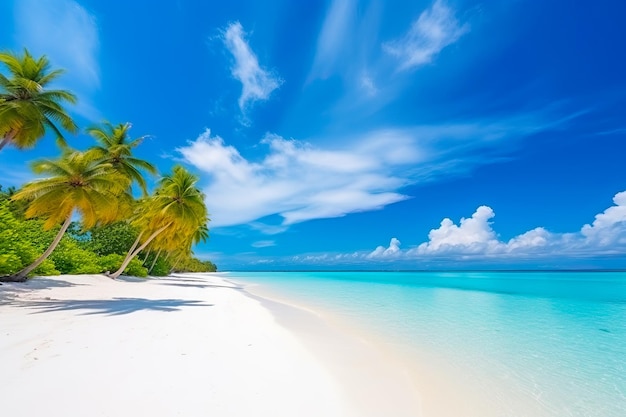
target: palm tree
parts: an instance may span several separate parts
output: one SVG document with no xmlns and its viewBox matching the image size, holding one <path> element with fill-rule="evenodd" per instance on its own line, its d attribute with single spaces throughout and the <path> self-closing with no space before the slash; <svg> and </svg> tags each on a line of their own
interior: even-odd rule
<svg viewBox="0 0 626 417">
<path fill-rule="evenodd" d="M 13 196 L 13 200 L 30 200 L 26 214 L 27 218 L 38 217 L 45 217 L 44 228 L 48 230 L 62 222 L 61 228 L 46 251 L 30 265 L 12 276 L 4 278 L 4 281 L 25 282 L 28 275 L 48 257 L 56 247 L 70 224 L 75 213 L 81 216 L 84 229 L 88 229 L 98 224 L 106 224 L 116 220 L 127 211 L 132 198 L 125 190 L 123 178 L 112 167 L 110 163 L 102 163 L 92 151 L 82 152 L 67 152 L 57 160 L 43 160 L 33 163 L 33 170 L 39 174 L 50 174 L 48 178 L 37 180 L 27 184 Z"/>
<path fill-rule="evenodd" d="M 96 139 L 99 145 L 93 148 L 95 151 L 100 153 L 103 160 L 112 164 L 112 166 L 131 181 L 135 181 L 142 190 L 143 194 L 147 196 L 147 188 L 146 183 L 141 171 L 143 170 L 153 174 L 157 174 L 157 169 L 150 163 L 144 160 L 136 158 L 132 156 L 132 150 L 140 144 L 147 136 L 143 136 L 132 140 L 129 137 L 128 131 L 132 126 L 129 122 L 115 126 L 110 123 L 105 121 L 99 126 L 92 127 L 87 130 L 90 135 Z"/>
<path fill-rule="evenodd" d="M 177 256 L 175 261 L 172 265 L 171 272 L 173 272 L 180 262 L 185 258 L 190 259 L 193 254 L 192 245 L 207 241 L 209 237 L 209 229 L 206 223 L 199 226 L 191 236 L 186 236 L 182 237 L 182 242 L 176 246 L 176 252 Z"/>
<path fill-rule="evenodd" d="M 159 237 L 159 246 L 168 241 L 172 245 L 177 244 L 180 240 L 179 236 L 193 236 L 198 228 L 205 227 L 209 221 L 203 193 L 195 186 L 198 178 L 180 166 L 174 166 L 172 175 L 166 176 L 162 178 L 154 195 L 146 200 L 135 222 L 143 231 L 140 236 L 148 236 L 137 248 L 131 248 L 121 266 L 116 272 L 110 275 L 114 279 L 120 275 L 134 257 L 152 242 L 155 238 Z M 167 248 L 163 248 L 173 250 L 174 248 Z"/>
<path fill-rule="evenodd" d="M 7 67 L 11 77 L 0 74 L 0 150 L 9 143 L 20 149 L 33 147 L 40 138 L 49 130 L 55 133 L 59 144 L 65 145 L 65 141 L 61 132 L 57 125 L 72 133 L 77 132 L 77 126 L 61 104 L 65 102 L 72 104 L 76 103 L 76 97 L 70 92 L 63 90 L 50 90 L 45 87 L 62 74 L 62 70 L 51 70 L 49 61 L 44 55 L 37 60 L 25 49 L 23 55 L 11 53 L 0 53 L 0 61 Z"/>
</svg>

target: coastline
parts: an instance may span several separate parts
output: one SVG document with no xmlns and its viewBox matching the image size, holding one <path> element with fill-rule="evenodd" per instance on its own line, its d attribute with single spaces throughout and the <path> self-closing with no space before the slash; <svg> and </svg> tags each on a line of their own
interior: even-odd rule
<svg viewBox="0 0 626 417">
<path fill-rule="evenodd" d="M 0 314 L 2 338 L 0 342 L 0 373 L 3 379 L 4 411 L 13 416 L 44 414 L 51 416 L 119 416 L 140 414 L 154 417 L 175 415 L 266 416 L 420 416 L 417 393 L 400 365 L 391 361 L 365 341 L 332 327 L 314 314 L 245 292 L 219 274 L 182 274 L 172 277 L 113 281 L 101 275 L 65 276 L 37 278 L 25 284 L 7 284 L 0 287 Z"/>
<path fill-rule="evenodd" d="M 504 410 L 490 401 L 491 393 L 486 391 L 472 379 L 471 372 L 447 361 L 445 357 L 436 353 L 423 350 L 415 351 L 412 346 L 407 346 L 401 341 L 382 334 L 359 320 L 352 319 L 319 303 L 313 303 L 259 283 L 248 277 L 238 277 L 236 272 L 217 272 L 226 280 L 237 285 L 251 283 L 244 289 L 273 313 L 279 323 L 301 338 L 334 371 L 334 375 L 347 386 L 347 394 L 352 401 L 367 400 L 367 408 L 377 410 L 373 416 L 379 416 L 472 417 L 499 417 L 512 410 Z M 542 415 L 531 405 L 525 403 L 527 410 L 534 410 L 529 416 Z M 372 385 L 363 382 L 368 380 L 377 381 Z M 363 360 L 364 368 L 358 365 L 359 360 Z"/>
</svg>

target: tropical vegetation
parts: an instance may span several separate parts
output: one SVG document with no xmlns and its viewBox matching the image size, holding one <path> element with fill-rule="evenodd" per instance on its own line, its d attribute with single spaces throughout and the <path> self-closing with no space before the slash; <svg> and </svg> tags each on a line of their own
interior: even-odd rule
<svg viewBox="0 0 626 417">
<path fill-rule="evenodd" d="M 86 150 L 76 150 L 69 146 L 59 128 L 75 134 L 78 128 L 63 105 L 76 103 L 75 95 L 67 91 L 50 89 L 49 84 L 62 74 L 62 70 L 52 70 L 46 56 L 35 59 L 26 49 L 23 54 L 0 53 L 0 63 L 5 65 L 5 72 L 0 71 L 0 149 L 10 144 L 19 149 L 32 148 L 48 131 L 56 135 L 61 155 L 32 162 L 32 169 L 40 178 L 25 184 L 21 189 L 0 187 L 0 281 L 23 281 L 34 275 L 47 275 L 63 273 L 106 273 L 114 279 L 123 274 L 139 276 L 166 275 L 174 271 L 208 272 L 217 270 L 211 261 L 201 261 L 193 257 L 193 245 L 207 240 L 209 219 L 204 196 L 197 186 L 198 178 L 181 166 L 174 167 L 171 174 L 162 176 L 151 195 L 146 175 L 154 175 L 158 172 L 153 164 L 134 155 L 133 150 L 144 141 L 146 136 L 132 139 L 129 134 L 131 123 L 112 124 L 106 121 L 85 130 L 96 142 Z M 135 184 L 142 193 L 139 199 L 134 198 Z"/>
<path fill-rule="evenodd" d="M 49 60 L 44 56 L 36 59 L 25 49 L 23 54 L 5 53 L 0 53 L 0 63 L 4 64 L 10 75 L 8 77 L 0 72 L 0 150 L 9 144 L 21 149 L 34 147 L 38 140 L 42 138 L 49 129 L 56 135 L 59 144 L 65 145 L 64 137 L 58 125 L 71 133 L 76 133 L 78 128 L 63 106 L 64 103 L 73 104 L 77 101 L 75 95 L 65 90 L 52 90 L 47 87 L 63 73 L 63 69 L 51 70 Z"/>
</svg>

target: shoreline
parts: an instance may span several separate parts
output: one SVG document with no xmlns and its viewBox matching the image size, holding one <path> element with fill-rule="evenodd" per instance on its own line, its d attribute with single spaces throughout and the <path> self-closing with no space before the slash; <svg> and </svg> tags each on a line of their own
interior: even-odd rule
<svg viewBox="0 0 626 417">
<path fill-rule="evenodd" d="M 294 307 L 247 293 L 218 274 L 180 274 L 172 277 L 141 279 L 125 278 L 117 282 L 101 275 L 65 276 L 36 278 L 24 284 L 5 284 L 0 289 L 0 314 L 2 338 L 0 342 L 0 373 L 4 379 L 5 411 L 14 416 L 28 416 L 44 413 L 50 416 L 80 416 L 85 415 L 118 416 L 140 414 L 154 417 L 175 415 L 266 416 L 421 416 L 415 390 L 399 365 L 391 363 L 364 341 L 329 326 L 320 316 L 301 310 L 299 315 Z"/>
<path fill-rule="evenodd" d="M 316 354 L 332 367 L 339 380 L 350 381 L 360 372 L 365 379 L 369 377 L 367 372 L 342 369 L 342 361 L 353 361 L 348 352 L 324 345 L 323 339 L 343 339 L 366 355 L 384 363 L 377 371 L 386 376 L 393 387 L 391 392 L 403 394 L 397 399 L 397 404 L 403 404 L 403 409 L 419 410 L 410 415 L 431 417 L 456 417 L 463 416 L 498 417 L 509 411 L 493 405 L 482 386 L 477 386 L 469 370 L 459 368 L 437 352 L 432 352 L 407 346 L 405 342 L 382 333 L 358 320 L 351 318 L 320 303 L 313 304 L 300 298 L 296 299 L 269 286 L 255 282 L 253 278 L 239 277 L 244 283 L 238 281 L 237 272 L 216 272 L 228 281 L 240 285 L 250 283 L 244 290 L 261 301 L 277 318 L 278 322 L 305 340 L 307 346 L 311 346 Z M 354 399 L 366 397 L 370 402 L 378 396 L 374 391 L 368 394 L 366 387 L 358 386 L 351 388 L 349 394 Z M 305 316 L 310 320 L 315 320 L 314 326 L 323 326 L 321 332 L 308 333 L 297 328 Z M 385 414 L 380 406 L 381 416 L 388 415 L 398 416 L 405 415 L 401 409 Z M 289 311 L 298 313 L 298 319 L 291 321 Z M 321 335 L 325 337 L 320 341 L 315 339 Z M 373 404 L 376 408 L 382 404 Z"/>
</svg>

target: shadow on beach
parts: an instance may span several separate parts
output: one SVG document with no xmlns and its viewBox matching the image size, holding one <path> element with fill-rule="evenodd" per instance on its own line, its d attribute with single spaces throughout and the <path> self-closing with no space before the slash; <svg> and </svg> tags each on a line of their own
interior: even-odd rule
<svg viewBox="0 0 626 417">
<path fill-rule="evenodd" d="M 15 299 L 20 294 L 30 292 L 37 289 L 58 288 L 63 288 L 86 285 L 84 284 L 79 284 L 56 278 L 52 279 L 41 277 L 34 277 L 25 282 L 15 283 L 4 283 L 0 288 L 0 301 L 5 302 Z"/>
<path fill-rule="evenodd" d="M 213 306 L 213 304 L 209 304 L 196 300 L 168 299 L 122 298 L 115 298 L 108 300 L 55 300 L 33 301 L 17 301 L 12 304 L 36 310 L 34 314 L 63 311 L 80 310 L 86 310 L 80 315 L 92 315 L 99 314 L 112 316 L 129 314 L 141 311 L 150 311 L 173 312 L 178 311 L 183 307 L 204 307 Z"/>
<path fill-rule="evenodd" d="M 180 280 L 176 279 L 177 280 L 171 280 L 163 282 L 159 282 L 159 285 L 163 285 L 180 287 L 184 288 L 188 287 L 189 288 L 225 288 L 237 290 L 243 290 L 243 288 L 238 286 L 234 286 L 214 284 L 209 284 L 204 281 L 200 281 L 201 283 L 178 282 L 176 282 Z"/>
</svg>

